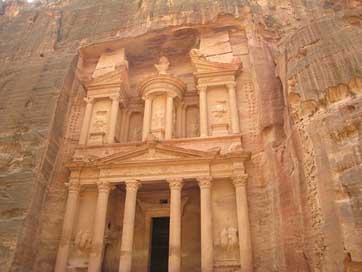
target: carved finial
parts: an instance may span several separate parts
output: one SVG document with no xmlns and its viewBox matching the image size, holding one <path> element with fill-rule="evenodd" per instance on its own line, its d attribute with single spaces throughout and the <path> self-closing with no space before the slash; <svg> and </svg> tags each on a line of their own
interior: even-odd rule
<svg viewBox="0 0 362 272">
<path fill-rule="evenodd" d="M 164 56 L 162 56 L 159 61 L 159 63 L 154 65 L 157 70 L 158 70 L 159 74 L 160 75 L 164 75 L 168 74 L 168 70 L 170 63 L 166 57 Z"/>
</svg>

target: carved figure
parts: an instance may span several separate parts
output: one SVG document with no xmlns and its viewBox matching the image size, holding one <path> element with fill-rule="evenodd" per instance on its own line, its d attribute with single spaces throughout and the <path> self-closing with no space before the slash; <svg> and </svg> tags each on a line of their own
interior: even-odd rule
<svg viewBox="0 0 362 272">
<path fill-rule="evenodd" d="M 152 120 L 152 127 L 153 129 L 158 128 L 162 128 L 164 123 L 164 116 L 163 112 L 156 112 L 153 117 Z"/>
<path fill-rule="evenodd" d="M 198 123 L 191 123 L 190 125 L 191 133 L 191 137 L 195 137 L 199 136 L 199 127 Z"/>
<path fill-rule="evenodd" d="M 238 242 L 237 231 L 237 229 L 233 227 L 229 227 L 228 230 L 228 243 L 229 241 L 228 245 L 230 249 L 231 248 L 237 246 Z"/>
<path fill-rule="evenodd" d="M 213 108 L 212 113 L 215 119 L 220 120 L 218 121 L 223 121 L 225 117 L 226 111 L 226 101 L 224 100 L 222 101 L 216 101 L 216 103 Z"/>
<path fill-rule="evenodd" d="M 107 111 L 97 111 L 95 117 L 93 125 L 93 132 L 105 132 L 107 123 Z"/>
<path fill-rule="evenodd" d="M 233 249 L 234 248 L 238 245 L 238 242 L 237 229 L 233 227 L 227 227 L 223 229 L 220 234 L 220 244 L 222 248 L 228 251 Z"/>
<path fill-rule="evenodd" d="M 220 238 L 220 244 L 223 248 L 227 248 L 228 246 L 228 233 L 227 228 L 225 228 L 221 231 Z"/>
<path fill-rule="evenodd" d="M 160 75 L 164 75 L 168 74 L 168 70 L 170 63 L 166 57 L 162 56 L 159 61 L 159 63 L 154 65 L 157 70 L 158 70 L 159 74 Z"/>
<path fill-rule="evenodd" d="M 76 235 L 75 237 L 74 244 L 78 251 L 84 252 L 90 249 L 91 248 L 92 240 L 90 231 L 86 230 L 80 230 Z"/>
</svg>

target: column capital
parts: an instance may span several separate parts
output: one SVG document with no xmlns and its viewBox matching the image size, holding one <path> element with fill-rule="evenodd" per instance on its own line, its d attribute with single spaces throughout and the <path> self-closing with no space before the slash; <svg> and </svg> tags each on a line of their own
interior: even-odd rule
<svg viewBox="0 0 362 272">
<path fill-rule="evenodd" d="M 174 189 L 181 189 L 183 185 L 183 179 L 181 178 L 169 178 L 170 179 L 167 179 L 168 184 L 169 182 L 169 186 L 171 190 Z"/>
<path fill-rule="evenodd" d="M 236 83 L 234 82 L 230 82 L 226 84 L 226 87 L 229 89 L 235 89 L 236 87 Z"/>
<path fill-rule="evenodd" d="M 105 181 L 97 181 L 98 192 L 103 193 L 108 193 L 115 187 L 113 186 L 109 183 L 110 182 Z"/>
<path fill-rule="evenodd" d="M 235 187 L 244 186 L 248 185 L 247 184 L 248 175 L 246 174 L 241 174 L 243 175 L 238 175 L 232 176 L 232 180 Z"/>
<path fill-rule="evenodd" d="M 110 95 L 109 98 L 113 101 L 118 101 L 119 103 L 120 99 L 120 96 L 118 95 Z"/>
<path fill-rule="evenodd" d="M 200 92 L 206 92 L 207 86 L 205 85 L 197 85 L 197 90 Z"/>
<path fill-rule="evenodd" d="M 140 182 L 137 180 L 127 180 L 124 182 L 126 186 L 126 191 L 136 191 L 138 190 L 140 186 Z"/>
<path fill-rule="evenodd" d="M 210 188 L 212 184 L 212 178 L 211 176 L 207 176 L 205 177 L 201 177 L 197 179 L 198 181 L 198 182 L 200 189 L 203 189 Z"/>
<path fill-rule="evenodd" d="M 85 97 L 84 100 L 87 104 L 93 104 L 95 100 L 94 97 Z"/>
<path fill-rule="evenodd" d="M 81 186 L 79 180 L 73 180 L 75 179 L 71 180 L 70 181 L 69 183 L 65 183 L 65 184 L 68 189 L 69 193 L 78 193 L 80 192 L 80 188 Z"/>
</svg>

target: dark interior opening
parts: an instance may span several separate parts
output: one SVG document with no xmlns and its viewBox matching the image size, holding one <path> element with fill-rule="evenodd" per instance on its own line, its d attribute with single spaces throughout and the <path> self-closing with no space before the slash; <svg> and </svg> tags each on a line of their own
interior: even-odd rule
<svg viewBox="0 0 362 272">
<path fill-rule="evenodd" d="M 168 272 L 168 263 L 169 241 L 169 217 L 158 217 L 156 218 L 152 218 L 152 226 L 151 249 L 151 253 L 150 272 Z"/>
</svg>

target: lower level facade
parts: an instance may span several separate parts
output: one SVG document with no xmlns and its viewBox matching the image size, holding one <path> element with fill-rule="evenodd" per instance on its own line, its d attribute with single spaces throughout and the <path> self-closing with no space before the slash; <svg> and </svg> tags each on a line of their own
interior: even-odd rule
<svg viewBox="0 0 362 272">
<path fill-rule="evenodd" d="M 76 150 L 73 161 L 66 166 L 70 169 L 70 177 L 68 185 L 68 194 L 60 245 L 58 251 L 55 271 L 182 271 L 252 271 L 252 254 L 246 189 L 247 177 L 244 167 L 244 162 L 249 159 L 249 154 L 241 150 L 241 135 L 186 139 L 159 142 L 149 141 L 137 144 L 120 144 L 80 147 Z"/>
</svg>

